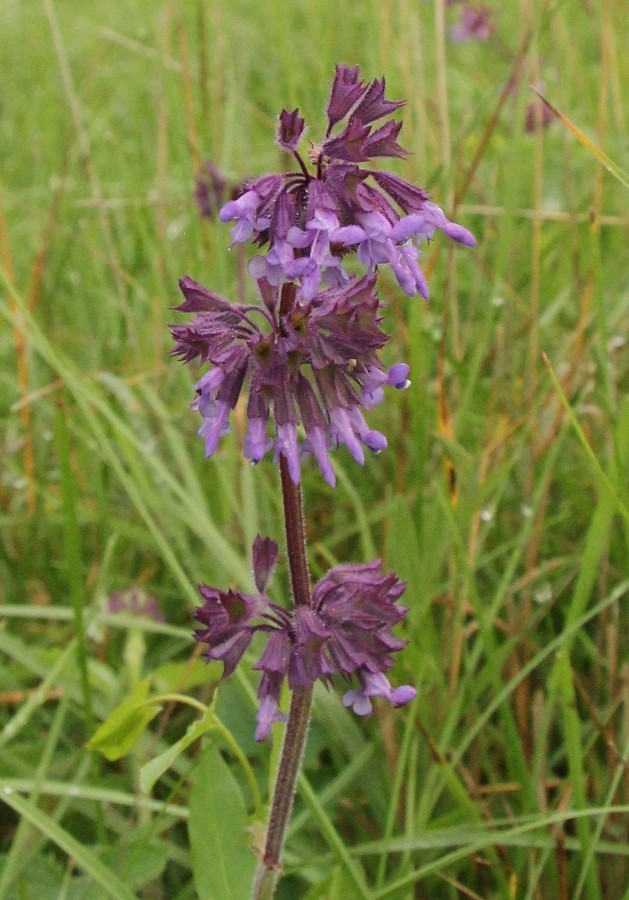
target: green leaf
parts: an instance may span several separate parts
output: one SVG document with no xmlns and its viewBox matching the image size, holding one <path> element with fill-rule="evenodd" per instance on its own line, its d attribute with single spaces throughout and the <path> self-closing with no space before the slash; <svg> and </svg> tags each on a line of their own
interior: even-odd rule
<svg viewBox="0 0 629 900">
<path fill-rule="evenodd" d="M 334 868 L 330 875 L 320 882 L 312 886 L 306 895 L 304 900 L 345 900 L 346 897 L 353 897 L 354 883 L 348 876 L 343 868 L 339 866 Z"/>
<path fill-rule="evenodd" d="M 94 853 L 76 839 L 56 822 L 28 800 L 19 795 L 5 790 L 2 794 L 2 800 L 30 823 L 68 855 L 74 862 L 115 900 L 135 900 L 135 895 L 123 880 L 96 857 Z"/>
<path fill-rule="evenodd" d="M 196 779 L 191 791 L 190 804 L 189 832 L 194 880 L 199 900 L 239 900 L 250 895 L 256 864 L 256 860 L 249 846 L 251 839 L 247 832 L 247 817 L 245 805 L 239 786 L 217 748 L 210 743 L 203 752 L 196 770 Z"/>
<path fill-rule="evenodd" d="M 136 687 L 130 696 L 114 709 L 107 719 L 100 726 L 87 744 L 88 749 L 100 751 L 109 761 L 117 760 L 130 752 L 150 721 L 161 711 L 161 706 L 147 701 L 150 682 L 150 678 L 144 678 Z"/>
<path fill-rule="evenodd" d="M 130 888 L 137 890 L 159 878 L 165 867 L 168 857 L 168 847 L 166 843 L 152 836 L 153 824 L 144 828 L 133 829 L 131 833 L 126 835 L 114 846 L 103 853 L 102 861 L 111 869 L 117 872 Z"/>
<path fill-rule="evenodd" d="M 143 793 L 150 793 L 155 783 L 161 776 L 173 763 L 176 758 L 191 744 L 214 726 L 215 715 L 212 709 L 208 709 L 207 713 L 200 719 L 190 724 L 184 736 L 167 749 L 144 765 L 140 771 L 140 788 Z"/>
<path fill-rule="evenodd" d="M 39 900 L 59 900 L 60 892 L 60 886 L 64 881 L 64 870 L 60 860 L 55 859 L 52 852 L 47 855 L 40 853 L 36 855 L 36 864 L 26 866 L 14 880 L 11 876 L 7 881 L 9 886 L 5 892 L 0 894 L 4 899 L 13 900 L 23 897 L 35 897 Z M 4 873 L 9 857 L 5 854 L 0 856 L 0 872 Z"/>
<path fill-rule="evenodd" d="M 330 849 L 338 860 L 351 884 L 351 897 L 368 899 L 372 896 L 365 881 L 361 865 L 351 856 L 349 851 L 320 802 L 318 797 L 303 772 L 301 771 L 298 782 L 299 795 L 309 808 L 317 822 L 320 830 Z"/>
</svg>

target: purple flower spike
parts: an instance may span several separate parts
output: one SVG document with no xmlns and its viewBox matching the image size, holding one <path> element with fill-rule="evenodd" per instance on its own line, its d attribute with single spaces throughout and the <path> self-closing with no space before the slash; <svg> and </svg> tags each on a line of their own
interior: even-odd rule
<svg viewBox="0 0 629 900">
<path fill-rule="evenodd" d="M 359 67 L 337 66 L 327 109 L 328 123 L 323 143 L 312 148 L 307 157 L 312 170 L 296 149 L 305 129 L 298 109 L 280 113 L 277 135 L 277 144 L 295 157 L 299 171 L 265 176 L 249 182 L 247 191 L 237 200 L 226 204 L 220 212 L 221 221 L 237 221 L 232 231 L 232 243 L 250 240 L 258 247 L 269 246 L 266 254 L 255 259 L 249 271 L 257 278 L 265 277 L 273 286 L 290 280 L 300 284 L 304 301 L 311 302 L 323 286 L 339 288 L 349 281 L 341 260 L 349 253 L 357 253 L 359 261 L 370 269 L 390 263 L 404 292 L 429 297 L 426 280 L 408 246 L 410 239 L 430 238 L 436 229 L 462 244 L 473 247 L 476 241 L 468 230 L 448 220 L 438 206 L 430 202 L 427 192 L 393 174 L 360 166 L 376 158 L 404 157 L 408 153 L 397 141 L 403 123 L 390 120 L 378 125 L 373 124 L 399 110 L 406 101 L 390 101 L 385 96 L 385 78 L 362 82 Z"/>
<path fill-rule="evenodd" d="M 393 688 L 385 675 L 393 664 L 392 654 L 402 649 L 406 643 L 393 635 L 392 628 L 404 618 L 407 609 L 397 602 L 406 586 L 393 574 L 382 573 L 380 560 L 365 564 L 340 566 L 329 571 L 314 587 L 310 605 L 288 610 L 273 604 L 265 595 L 253 596 L 201 586 L 200 591 L 204 602 L 194 615 L 203 626 L 194 633 L 197 640 L 207 645 L 206 658 L 222 660 L 224 664 L 223 678 L 232 673 L 256 632 L 266 636 L 266 645 L 254 669 L 263 673 L 257 695 L 260 701 L 257 720 L 256 740 L 262 740 L 268 735 L 272 724 L 286 718 L 277 708 L 282 685 L 286 678 L 290 688 L 312 686 L 317 679 L 329 687 L 336 678 L 357 681 L 359 688 L 348 691 L 343 702 L 359 715 L 368 715 L 372 710 L 371 697 L 382 696 L 397 707 L 414 699 L 415 689 L 407 685 Z M 265 587 L 277 556 L 277 545 L 271 539 L 256 537 L 253 550 L 256 585 Z"/>
</svg>

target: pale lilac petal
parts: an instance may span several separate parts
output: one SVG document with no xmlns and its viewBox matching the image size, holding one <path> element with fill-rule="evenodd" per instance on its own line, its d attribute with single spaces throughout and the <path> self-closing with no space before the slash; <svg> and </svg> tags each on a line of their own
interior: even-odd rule
<svg viewBox="0 0 629 900">
<path fill-rule="evenodd" d="M 295 226 L 293 226 L 287 231 L 286 241 L 293 247 L 302 249 L 310 245 L 315 236 L 311 233 Z"/>
<path fill-rule="evenodd" d="M 223 401 L 215 401 L 213 408 L 213 415 L 207 417 L 198 432 L 199 435 L 205 439 L 205 456 L 209 458 L 215 451 L 220 438 L 229 432 L 230 428 L 228 420 L 231 408 L 227 402 Z"/>
<path fill-rule="evenodd" d="M 297 434 L 295 426 L 290 423 L 277 425 L 277 434 L 275 442 L 276 455 L 281 453 L 286 458 L 290 475 L 294 484 L 299 484 L 300 480 L 300 467 Z"/>
<path fill-rule="evenodd" d="M 273 446 L 273 441 L 267 434 L 267 423 L 266 419 L 258 418 L 250 418 L 248 428 L 244 444 L 243 455 L 254 463 L 258 463 Z"/>
<path fill-rule="evenodd" d="M 274 697 L 267 695 L 261 700 L 259 708 L 256 715 L 256 719 L 258 723 L 255 734 L 255 741 L 263 741 L 269 734 L 272 725 L 280 722 L 284 722 L 288 721 L 287 716 L 279 711 L 277 701 Z"/>
<path fill-rule="evenodd" d="M 375 453 L 378 453 L 387 448 L 388 444 L 385 436 L 381 433 L 374 430 L 370 430 L 361 412 L 357 409 L 353 409 L 348 412 L 348 418 L 351 423 L 352 428 L 364 445 Z"/>
<path fill-rule="evenodd" d="M 369 390 L 363 389 L 361 392 L 361 399 L 365 408 L 370 409 L 382 403 L 385 395 L 382 387 L 376 387 Z"/>
<path fill-rule="evenodd" d="M 392 263 L 392 269 L 398 282 L 407 295 L 412 296 L 418 293 L 427 300 L 429 299 L 429 288 L 424 274 L 418 263 L 419 251 L 411 243 L 397 248 L 396 256 Z"/>
<path fill-rule="evenodd" d="M 365 230 L 357 225 L 350 225 L 337 228 L 331 234 L 331 241 L 335 243 L 340 243 L 347 246 L 359 243 L 366 238 Z"/>
<path fill-rule="evenodd" d="M 325 435 L 323 429 L 315 426 L 308 433 L 307 447 L 311 450 L 317 460 L 320 469 L 327 483 L 333 488 L 336 483 L 336 477 L 328 456 Z"/>
<path fill-rule="evenodd" d="M 356 436 L 349 416 L 347 410 L 338 407 L 330 411 L 330 423 L 331 421 L 333 439 L 336 438 L 340 443 L 344 443 L 355 460 L 360 464 L 364 464 L 364 452 L 361 445 Z"/>
<path fill-rule="evenodd" d="M 216 391 L 225 378 L 225 371 L 219 367 L 215 367 L 204 373 L 195 385 L 195 390 L 198 395 L 212 394 Z"/>
<path fill-rule="evenodd" d="M 343 705 L 346 707 L 352 707 L 354 713 L 359 716 L 363 716 L 370 715 L 373 711 L 373 707 L 369 697 L 359 690 L 352 690 L 345 693 L 343 697 Z"/>
<path fill-rule="evenodd" d="M 392 691 L 389 698 L 393 705 L 397 707 L 405 705 L 415 699 L 417 693 L 416 689 L 409 685 L 402 685 Z"/>
<path fill-rule="evenodd" d="M 226 222 L 254 214 L 258 210 L 261 200 L 259 194 L 254 190 L 250 190 L 241 195 L 237 200 L 230 201 L 221 208 L 219 215 L 221 222 Z"/>
</svg>

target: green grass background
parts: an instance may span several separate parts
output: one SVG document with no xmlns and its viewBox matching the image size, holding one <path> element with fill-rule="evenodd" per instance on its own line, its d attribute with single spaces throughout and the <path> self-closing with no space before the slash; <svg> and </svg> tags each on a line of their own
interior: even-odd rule
<svg viewBox="0 0 629 900">
<path fill-rule="evenodd" d="M 315 471 L 304 474 L 313 575 L 335 563 L 380 557 L 408 581 L 408 646 L 396 664 L 395 679 L 418 686 L 414 706 L 357 722 L 333 693 L 319 692 L 279 897 L 502 898 L 621 898 L 629 896 L 628 836 L 629 672 L 627 645 L 629 414 L 627 192 L 560 121 L 530 133 L 523 127 L 532 84 L 619 165 L 626 159 L 629 18 L 615 0 L 526 0 L 492 5 L 496 32 L 488 43 L 452 44 L 446 33 L 458 10 L 422 0 L 285 1 L 117 0 L 101 5 L 65 0 L 5 0 L 0 7 L 0 191 L 2 470 L 0 480 L 0 898 L 245 897 L 251 857 L 241 826 L 258 813 L 278 751 L 253 743 L 256 678 L 249 664 L 215 693 L 220 667 L 204 668 L 189 637 L 198 581 L 250 589 L 249 548 L 257 531 L 282 539 L 278 473 L 269 461 L 252 470 L 241 457 L 243 413 L 213 459 L 206 462 L 190 402 L 195 373 L 169 358 L 168 322 L 176 320 L 177 278 L 186 273 L 228 296 L 239 297 L 239 259 L 225 226 L 198 218 L 193 198 L 195 173 L 210 158 L 235 182 L 286 165 L 273 140 L 278 110 L 298 106 L 318 141 L 334 63 L 360 64 L 365 78 L 386 75 L 388 97 L 407 97 L 401 141 L 413 154 L 390 168 L 421 185 L 479 239 L 473 252 L 438 238 L 424 254 L 432 301 L 405 298 L 385 272 L 380 280 L 390 340 L 386 361 L 409 360 L 413 385 L 369 415 L 389 437 L 389 449 L 360 468 L 342 451 L 334 458 L 340 484 L 332 493 Z M 106 597 L 136 587 L 157 599 L 167 622 L 107 615 Z M 116 760 L 85 748 L 88 738 L 130 696 L 131 715 L 118 721 Z M 200 722 L 199 734 L 146 791 L 146 767 Z M 284 569 L 275 583 L 279 600 L 287 583 Z M 209 717 L 191 705 L 213 701 Z"/>
</svg>

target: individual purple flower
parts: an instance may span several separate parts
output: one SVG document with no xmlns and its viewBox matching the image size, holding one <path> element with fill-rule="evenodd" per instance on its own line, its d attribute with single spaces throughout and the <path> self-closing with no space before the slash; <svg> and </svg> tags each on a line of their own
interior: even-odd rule
<svg viewBox="0 0 629 900">
<path fill-rule="evenodd" d="M 253 616 L 264 608 L 264 601 L 260 596 L 243 594 L 230 590 L 224 591 L 201 584 L 198 589 L 204 602 L 195 612 L 195 618 L 203 626 L 195 632 L 195 639 L 206 644 L 209 649 L 205 652 L 206 659 L 221 661 L 224 667 L 223 678 L 233 672 L 252 639 L 253 633 L 248 623 Z"/>
<path fill-rule="evenodd" d="M 371 698 L 380 695 L 396 706 L 404 705 L 415 697 L 415 689 L 408 685 L 392 688 L 385 673 L 393 666 L 393 655 L 404 647 L 406 643 L 393 635 L 392 628 L 404 618 L 407 609 L 397 602 L 406 587 L 394 573 L 382 573 L 380 559 L 366 564 L 339 566 L 329 571 L 314 587 L 310 605 L 288 610 L 273 603 L 263 594 L 256 596 L 200 586 L 203 605 L 196 610 L 195 617 L 202 625 L 195 633 L 196 640 L 207 645 L 204 657 L 224 662 L 223 678 L 233 671 L 256 633 L 264 634 L 266 642 L 255 669 L 262 672 L 258 695 L 260 703 L 257 715 L 256 739 L 261 740 L 268 736 L 272 723 L 286 719 L 278 708 L 280 692 L 285 679 L 291 689 L 311 687 L 318 679 L 329 688 L 337 678 L 360 685 L 347 692 L 343 702 L 359 715 L 368 715 L 372 710 Z M 253 572 L 256 582 L 264 585 L 277 557 L 277 544 L 259 536 L 254 544 L 254 565 L 265 571 Z"/>
<path fill-rule="evenodd" d="M 249 240 L 255 231 L 265 230 L 270 225 L 270 219 L 257 215 L 263 198 L 255 189 L 248 189 L 235 200 L 231 200 L 220 210 L 219 217 L 223 222 L 235 219 L 237 224 L 232 230 L 232 243 L 238 243 Z"/>
<path fill-rule="evenodd" d="M 197 359 L 212 366 L 197 380 L 194 407 L 204 419 L 199 434 L 204 438 L 206 456 L 214 454 L 220 438 L 228 432 L 230 415 L 244 390 L 248 396 L 247 411 L 248 426 L 244 444 L 244 456 L 256 464 L 272 449 L 276 460 L 284 456 L 293 482 L 299 483 L 302 458 L 314 457 L 327 482 L 333 487 L 336 479 L 327 451 L 344 444 L 357 462 L 364 463 L 364 446 L 376 453 L 387 447 L 385 436 L 369 427 L 362 413 L 382 401 L 384 386 L 402 390 L 409 386 L 407 365 L 400 363 L 385 369 L 377 355 L 388 339 L 380 327 L 379 307 L 374 275 L 349 278 L 346 286 L 324 290 L 311 298 L 292 285 L 281 289 L 262 277 L 258 283 L 263 303 L 259 305 L 235 305 L 186 276 L 179 282 L 185 300 L 177 310 L 197 314 L 189 324 L 171 326 L 175 347 L 173 353 L 186 362 Z M 286 303 L 287 289 L 293 298 Z"/>
<path fill-rule="evenodd" d="M 437 229 L 459 243 L 475 246 L 475 239 L 467 229 L 449 221 L 441 209 L 430 201 L 426 192 L 395 175 L 360 165 L 380 157 L 403 157 L 408 154 L 397 141 L 402 124 L 390 121 L 380 125 L 374 124 L 398 110 L 405 102 L 385 99 L 385 78 L 366 83 L 360 80 L 359 67 L 337 66 L 326 111 L 328 122 L 324 142 L 307 153 L 310 169 L 297 149 L 305 128 L 298 109 L 281 111 L 276 142 L 295 158 L 300 171 L 266 176 L 250 181 L 243 197 L 222 207 L 220 220 L 236 222 L 231 234 L 233 243 L 250 241 L 269 250 L 252 264 L 254 277 L 266 277 L 272 284 L 299 281 L 305 301 L 314 298 L 320 286 L 339 287 L 348 279 L 341 262 L 346 253 L 357 252 L 360 263 L 371 269 L 389 263 L 405 292 L 428 296 L 427 282 L 419 267 L 419 248 L 412 242 L 430 238 Z"/>
<path fill-rule="evenodd" d="M 374 709 L 370 698 L 376 696 L 382 696 L 395 706 L 404 705 L 416 697 L 416 690 L 410 686 L 406 685 L 393 689 L 386 677 L 382 674 L 363 673 L 360 678 L 361 684 L 361 690 L 349 690 L 343 697 L 343 704 L 347 707 L 351 706 L 356 715 L 363 716 L 371 714 Z"/>
</svg>

